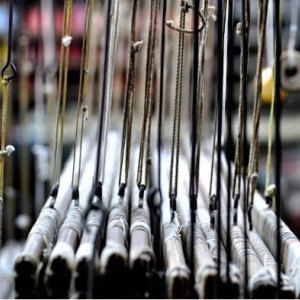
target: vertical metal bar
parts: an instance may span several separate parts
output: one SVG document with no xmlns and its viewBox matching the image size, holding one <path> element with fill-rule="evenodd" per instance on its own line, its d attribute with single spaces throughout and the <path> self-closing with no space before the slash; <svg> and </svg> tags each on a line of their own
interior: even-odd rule
<svg viewBox="0 0 300 300">
<path fill-rule="evenodd" d="M 161 181 L 161 160 L 162 138 L 162 117 L 163 113 L 164 79 L 164 72 L 165 50 L 165 36 L 166 20 L 167 0 L 162 0 L 161 3 L 162 7 L 161 13 L 162 17 L 161 24 L 161 38 L 160 61 L 160 77 L 159 96 L 158 119 L 158 131 L 157 142 L 158 164 L 157 172 L 158 180 L 158 190 L 160 201 L 159 205 L 161 209 L 162 202 Z M 158 228 L 157 232 L 159 236 L 157 238 L 157 247 L 156 252 L 158 256 L 159 254 L 158 261 L 158 267 L 160 268 L 162 267 L 161 262 L 160 239 L 160 228 Z M 160 227 L 161 211 L 159 208 L 159 222 L 158 226 Z"/>
<path fill-rule="evenodd" d="M 281 63 L 280 59 L 281 55 L 281 0 L 274 0 L 274 24 L 275 28 L 274 32 L 275 34 L 274 38 L 275 44 L 274 51 L 275 49 L 275 63 L 274 67 L 275 75 L 275 88 L 274 92 L 275 100 L 275 159 L 275 172 L 276 194 L 276 206 L 277 228 L 277 262 L 278 290 L 277 299 L 280 295 L 281 283 L 281 244 L 280 227 L 281 205 L 281 167 L 282 145 L 280 131 L 281 109 L 280 93 L 281 81 Z"/>
<path fill-rule="evenodd" d="M 218 262 L 217 266 L 218 272 L 218 292 L 220 293 L 221 287 L 221 212 L 222 208 L 221 199 L 221 161 L 222 139 L 222 119 L 223 109 L 222 105 L 223 91 L 223 40 L 222 42 L 223 34 L 223 0 L 218 0 L 217 13 L 217 45 L 218 49 L 217 58 L 217 68 L 218 72 L 217 83 L 217 102 L 218 112 L 217 135 L 217 185 L 216 189 L 218 205 L 217 223 L 218 239 Z M 218 295 L 220 298 L 220 294 Z"/>
<path fill-rule="evenodd" d="M 243 180 L 243 202 L 244 208 L 243 212 L 244 216 L 244 245 L 246 253 L 245 254 L 244 284 L 244 297 L 248 299 L 248 267 L 247 244 L 247 201 L 246 196 L 247 198 L 246 192 L 247 193 L 246 189 L 247 185 L 246 179 L 247 153 L 247 114 L 247 94 L 248 70 L 247 66 L 248 58 L 248 45 L 247 41 L 246 20 L 246 0 L 241 0 L 241 10 L 242 16 L 241 20 L 242 26 L 242 57 L 243 57 L 241 70 L 242 74 L 242 92 L 243 114 L 243 147 L 242 156 L 243 174 L 242 173 Z"/>
<path fill-rule="evenodd" d="M 98 132 L 97 148 L 96 159 L 96 166 L 94 182 L 94 190 L 96 191 L 98 183 L 99 177 L 100 166 L 101 152 L 102 145 L 103 127 L 104 112 L 105 108 L 106 87 L 106 83 L 108 70 L 109 38 L 109 33 L 111 20 L 110 16 L 111 8 L 111 0 L 108 0 L 107 5 L 107 14 L 105 38 L 104 65 L 102 79 L 102 84 L 101 99 L 99 115 Z M 92 200 L 91 198 L 90 200 L 90 204 L 91 204 Z"/>
<path fill-rule="evenodd" d="M 227 285 L 230 281 L 230 273 L 229 264 L 231 260 L 231 239 L 230 235 L 231 215 L 231 177 L 231 164 L 233 144 L 232 143 L 232 108 L 234 92 L 233 93 L 234 81 L 233 77 L 234 47 L 234 0 L 228 0 L 228 35 L 227 58 L 227 89 L 226 87 L 227 95 L 227 103 L 226 101 L 227 109 L 227 162 L 228 166 L 227 189 L 227 234 L 226 238 L 227 252 L 227 263 L 226 267 Z"/>
<path fill-rule="evenodd" d="M 193 0 L 194 9 L 193 20 L 193 28 L 194 32 L 193 37 L 193 55 L 192 78 L 192 112 L 191 110 L 192 118 L 192 136 L 191 159 L 190 182 L 190 196 L 191 230 L 191 237 L 190 254 L 190 258 L 189 265 L 191 273 L 191 287 L 190 291 L 191 291 L 190 297 L 193 297 L 194 277 L 194 230 L 196 219 L 197 202 L 196 179 L 196 169 L 196 154 L 197 132 L 197 92 L 199 56 L 199 50 L 198 25 L 198 20 L 199 0 Z"/>
</svg>

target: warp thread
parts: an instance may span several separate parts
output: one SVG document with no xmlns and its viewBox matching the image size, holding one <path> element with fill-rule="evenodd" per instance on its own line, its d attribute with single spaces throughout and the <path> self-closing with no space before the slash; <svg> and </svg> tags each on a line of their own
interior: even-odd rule
<svg viewBox="0 0 300 300">
<path fill-rule="evenodd" d="M 148 212 L 142 208 L 137 208 L 132 212 L 131 219 L 132 223 L 130 229 L 130 234 L 133 234 L 135 231 L 140 230 L 141 230 L 147 233 L 148 235 L 148 241 L 150 246 L 152 246 L 151 232 L 150 225 L 150 218 Z"/>
<path fill-rule="evenodd" d="M 202 244 L 206 246 L 207 246 L 207 242 L 205 236 L 199 223 L 195 223 L 194 226 L 194 245 L 198 244 Z M 188 252 L 189 253 L 190 253 L 191 237 L 192 233 L 190 224 L 186 226 L 184 226 L 186 232 L 185 237 L 186 235 L 186 244 Z"/>
<path fill-rule="evenodd" d="M 95 226 L 96 227 L 100 227 L 102 223 L 103 217 L 103 213 L 100 211 L 95 210 L 91 210 L 87 218 L 87 222 L 86 223 L 87 227 Z"/>
<path fill-rule="evenodd" d="M 233 256 L 232 257 L 234 262 L 242 261 L 241 260 L 247 253 L 247 256 L 255 256 L 259 261 L 259 258 L 256 253 L 253 249 L 249 242 L 248 244 L 247 242 L 247 249 L 244 245 L 244 241 L 245 239 L 244 235 L 241 230 L 238 226 L 233 226 L 231 230 L 232 244 L 232 249 L 236 250 L 231 252 L 233 252 Z"/>
<path fill-rule="evenodd" d="M 272 268 L 277 269 L 277 263 L 272 255 L 259 236 L 256 231 L 249 231 L 248 234 L 249 239 L 252 246 L 258 255 L 259 258 L 263 265 L 263 266 Z"/>
<path fill-rule="evenodd" d="M 132 212 L 131 217 L 131 225 L 130 229 L 131 241 L 133 238 L 133 236 L 136 231 L 142 231 L 146 233 L 147 233 L 148 243 L 147 245 L 143 245 L 132 247 L 131 246 L 130 253 L 130 257 L 129 262 L 132 269 L 134 265 L 136 260 L 140 259 L 143 255 L 149 256 L 152 262 L 154 259 L 154 255 L 152 245 L 152 241 L 150 225 L 150 217 L 148 213 L 145 209 L 141 208 L 137 208 Z"/>
<path fill-rule="evenodd" d="M 78 238 L 80 238 L 82 234 L 83 224 L 82 222 L 84 215 L 83 209 L 78 206 L 73 206 L 69 208 L 66 219 L 60 229 L 58 235 L 58 239 L 63 231 L 69 229 L 76 231 Z"/>
<path fill-rule="evenodd" d="M 216 231 L 210 227 L 210 224 L 207 224 L 207 226 L 203 225 L 205 224 L 201 224 L 202 229 L 204 234 L 206 238 L 206 241 L 208 245 L 212 256 L 215 261 L 217 261 L 218 257 L 218 235 Z M 226 255 L 225 250 L 222 244 L 221 245 L 221 262 L 225 262 L 226 260 Z"/>
<path fill-rule="evenodd" d="M 163 225 L 163 243 L 164 253 L 167 262 L 167 258 L 169 255 L 173 256 L 175 260 L 172 265 L 167 264 L 168 266 L 166 272 L 167 292 L 169 299 L 174 297 L 173 293 L 174 285 L 176 285 L 177 280 L 174 279 L 178 277 L 182 279 L 180 280 L 187 281 L 189 280 L 190 271 L 186 264 L 184 257 L 184 254 L 182 249 L 181 232 L 182 227 L 179 222 L 177 213 L 175 213 L 174 219 L 172 223 L 168 223 Z M 179 296 L 184 296 L 183 294 Z"/>
<path fill-rule="evenodd" d="M 124 237 L 127 244 L 128 226 L 128 221 L 127 223 L 128 213 L 127 209 L 124 205 L 120 204 L 116 204 L 111 208 L 109 216 L 109 219 L 107 231 L 114 227 L 120 227 L 123 231 Z"/>
<path fill-rule="evenodd" d="M 49 242 L 49 243 L 53 243 L 59 228 L 60 221 L 60 217 L 58 211 L 52 208 L 46 207 L 41 212 L 35 224 L 31 230 L 29 234 L 29 236 L 33 234 L 39 234 L 46 237 Z"/>
</svg>

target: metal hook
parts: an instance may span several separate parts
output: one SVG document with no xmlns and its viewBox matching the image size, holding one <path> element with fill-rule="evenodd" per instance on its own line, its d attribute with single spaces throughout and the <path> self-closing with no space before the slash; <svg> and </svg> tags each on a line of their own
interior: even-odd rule
<svg viewBox="0 0 300 300">
<path fill-rule="evenodd" d="M 172 194 L 170 197 L 170 203 L 171 217 L 171 221 L 172 223 L 174 219 L 176 214 L 177 209 L 176 202 L 176 198 L 175 194 Z"/>
<path fill-rule="evenodd" d="M 13 80 L 17 73 L 17 70 L 15 66 L 11 61 L 12 43 L 12 37 L 13 17 L 13 0 L 9 0 L 9 20 L 8 39 L 8 45 L 7 56 L 7 60 L 5 64 L 1 70 L 1 77 L 7 81 Z M 12 72 L 10 75 L 6 75 L 4 74 L 5 72 L 10 66 L 12 70 Z"/>
<path fill-rule="evenodd" d="M 211 196 L 210 199 L 209 211 L 210 217 L 210 226 L 213 230 L 215 226 L 215 219 L 214 210 L 215 212 L 218 208 L 218 199 L 216 195 L 215 194 Z"/>
<path fill-rule="evenodd" d="M 249 230 L 252 231 L 253 229 L 252 214 L 252 207 L 249 206 L 248 209 L 247 213 L 248 213 Z"/>
<path fill-rule="evenodd" d="M 185 29 L 174 26 L 174 24 L 173 20 L 168 20 L 165 25 L 171 29 L 175 30 L 179 32 L 191 34 L 194 34 L 194 30 Z M 197 28 L 197 32 L 199 32 L 203 30 L 206 22 L 205 21 L 204 17 L 201 11 L 200 10 L 196 10 L 198 14 L 199 15 L 202 22 L 198 29 Z M 185 2 L 183 10 L 184 8 L 187 12 L 189 8 L 190 9 L 195 10 L 195 7 L 192 5 L 186 3 L 188 2 Z"/>
<path fill-rule="evenodd" d="M 90 195 L 89 199 L 89 203 L 87 208 L 84 214 L 83 221 L 83 227 L 88 233 L 89 231 L 89 230 L 87 226 L 87 219 L 89 214 L 91 210 L 102 210 L 103 214 L 106 209 L 102 202 L 102 184 L 101 182 L 97 182 L 97 184 L 94 188 Z M 97 197 L 98 201 L 97 202 L 93 202 L 94 197 Z"/>
<path fill-rule="evenodd" d="M 147 196 L 147 201 L 150 212 L 151 224 L 151 232 L 153 232 L 154 240 L 154 247 L 156 258 L 156 271 L 161 270 L 163 266 L 162 255 L 161 233 L 161 214 L 162 198 L 162 194 L 159 188 L 155 188 L 153 187 L 149 189 Z M 154 196 L 158 194 L 158 198 Z"/>
<path fill-rule="evenodd" d="M 58 194 L 59 186 L 58 184 L 54 184 L 52 187 L 50 195 L 50 199 L 51 199 L 49 206 L 50 208 L 54 208 L 55 202 L 56 204 L 56 199 Z"/>
<path fill-rule="evenodd" d="M 79 187 L 75 185 L 74 184 L 72 191 L 72 200 L 74 200 L 74 206 L 78 207 L 79 205 Z"/>
<path fill-rule="evenodd" d="M 139 199 L 138 206 L 139 208 L 143 208 L 144 193 L 146 188 L 145 185 L 141 184 L 139 187 Z"/>
<path fill-rule="evenodd" d="M 240 196 L 239 194 L 234 194 L 233 198 L 234 202 L 233 209 L 234 207 L 233 220 L 233 225 L 237 225 L 238 217 L 238 207 Z"/>
</svg>

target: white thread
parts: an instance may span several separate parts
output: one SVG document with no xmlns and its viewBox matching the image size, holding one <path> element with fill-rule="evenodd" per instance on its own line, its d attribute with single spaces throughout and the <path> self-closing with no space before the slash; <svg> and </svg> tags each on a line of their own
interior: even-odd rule
<svg viewBox="0 0 300 300">
<path fill-rule="evenodd" d="M 129 261 L 131 269 L 134 265 L 135 260 L 140 258 L 143 254 L 149 256 L 153 261 L 154 257 L 152 246 L 152 242 L 150 224 L 150 218 L 148 213 L 145 209 L 139 208 L 137 208 L 132 212 L 131 217 L 131 221 L 132 223 L 130 228 L 130 232 L 131 236 L 133 235 L 135 231 L 142 231 L 146 233 L 147 233 L 148 241 L 148 245 L 142 246 L 131 247 L 130 252 L 130 257 Z"/>
<path fill-rule="evenodd" d="M 174 276 L 179 272 L 181 280 L 188 280 L 189 278 L 190 271 L 186 264 L 182 248 L 181 236 L 180 234 L 182 227 L 180 226 L 178 218 L 176 215 L 172 223 L 164 224 L 163 227 L 163 241 L 164 255 L 167 256 L 170 250 L 174 255 L 175 260 L 173 261 L 172 265 L 167 268 L 166 272 L 166 276 L 168 291 L 168 296 L 169 298 L 173 296 L 171 290 L 173 289 L 173 285 L 177 283 L 174 280 Z M 168 242 L 168 253 L 166 250 L 167 244 Z M 165 260 L 169 260 L 166 257 Z"/>
<path fill-rule="evenodd" d="M 251 244 L 254 249 L 258 255 L 264 267 L 271 267 L 275 269 L 277 268 L 277 263 L 276 261 L 259 236 L 256 232 L 257 231 L 249 231 L 248 236 Z"/>
<path fill-rule="evenodd" d="M 48 240 L 46 236 L 44 235 L 43 237 L 46 247 L 43 251 L 43 255 L 45 259 L 46 257 L 47 261 L 50 256 L 52 249 L 52 245 Z"/>
<path fill-rule="evenodd" d="M 241 229 L 237 226 L 233 226 L 231 230 L 231 235 L 232 239 L 231 246 L 232 244 L 232 249 L 234 249 L 237 251 L 232 251 L 233 253 L 233 261 L 240 261 L 247 253 L 247 256 L 250 255 L 256 256 L 259 261 L 259 258 L 256 253 L 253 249 L 249 242 L 247 244 L 247 248 L 244 246 L 245 242 L 244 234 L 242 233 Z M 239 244 L 239 246 L 236 245 Z"/>
<path fill-rule="evenodd" d="M 209 251 L 209 248 L 203 232 L 201 227 L 200 224 L 196 223 L 194 225 L 194 245 L 197 244 L 201 244 L 206 246 Z M 190 249 L 191 241 L 191 228 L 190 224 L 187 228 L 186 233 L 186 240 L 187 248 Z"/>
<path fill-rule="evenodd" d="M 143 41 L 139 41 L 135 42 L 132 46 L 135 52 L 135 53 L 139 52 L 143 44 Z"/>
<path fill-rule="evenodd" d="M 103 219 L 103 215 L 101 211 L 93 210 L 91 210 L 88 216 L 87 221 L 87 227 L 95 226 L 96 227 L 100 227 L 101 224 Z"/>
<path fill-rule="evenodd" d="M 0 150 L 0 155 L 6 156 L 10 156 L 15 150 L 15 147 L 11 145 L 7 145 L 5 148 L 5 150 L 1 151 Z"/>
<path fill-rule="evenodd" d="M 71 36 L 67 36 L 67 35 L 62 38 L 62 43 L 64 46 L 65 47 L 71 46 L 70 45 L 73 38 Z"/>
<path fill-rule="evenodd" d="M 136 230 L 142 229 L 146 229 L 146 232 L 150 235 L 151 235 L 151 231 L 149 226 L 147 226 L 149 225 L 145 223 L 141 221 L 142 222 L 137 222 L 139 221 L 135 222 L 134 225 L 133 223 L 130 229 L 130 234 L 131 234 Z"/>
<path fill-rule="evenodd" d="M 116 226 L 121 228 L 123 231 L 124 237 L 127 243 L 128 226 L 127 217 L 127 210 L 125 206 L 120 204 L 117 204 L 112 207 L 110 212 L 108 226 L 107 231 Z"/>
<path fill-rule="evenodd" d="M 176 260 L 176 264 L 181 264 L 179 254 L 177 250 L 176 241 L 176 239 L 179 243 L 181 249 L 182 248 L 181 235 L 180 236 L 181 227 L 179 224 L 178 219 L 175 214 L 175 217 L 172 223 L 165 224 L 163 227 L 163 232 L 164 242 L 163 247 L 165 256 L 166 254 L 166 246 L 167 242 L 171 240 L 172 242 L 173 248 L 173 252 L 175 256 Z M 177 265 L 173 266 L 176 267 L 176 266 Z"/>
<path fill-rule="evenodd" d="M 205 225 L 206 224 L 201 224 L 202 229 L 206 239 L 206 241 L 209 247 L 210 253 L 211 253 L 214 260 L 217 261 L 218 259 L 218 236 L 217 232 L 213 229 L 211 228 L 209 224 Z M 226 255 L 225 250 L 222 244 L 221 245 L 221 260 L 222 262 L 226 261 Z"/>
<path fill-rule="evenodd" d="M 60 223 L 59 220 L 59 214 L 57 210 L 47 207 L 42 210 L 38 219 L 33 227 L 30 232 L 29 235 L 35 234 L 39 234 L 43 236 L 46 236 L 47 240 L 51 243 L 53 243 Z"/>
<path fill-rule="evenodd" d="M 84 214 L 83 209 L 77 206 L 73 206 L 69 208 L 66 219 L 61 227 L 59 231 L 58 238 L 59 238 L 62 232 L 67 229 L 71 229 L 75 231 L 76 231 L 78 238 L 80 238 L 82 234 L 83 222 L 83 218 Z"/>
<path fill-rule="evenodd" d="M 181 242 L 181 234 L 182 226 L 179 224 L 178 215 L 179 214 L 175 213 L 175 217 L 172 223 L 169 224 L 165 224 L 163 230 L 164 239 L 164 243 L 165 245 L 167 241 L 171 239 L 176 239 Z"/>
<path fill-rule="evenodd" d="M 141 208 L 137 208 L 137 209 L 133 211 L 131 216 L 132 220 L 132 223 L 130 229 L 130 234 L 137 230 L 142 230 L 145 232 L 147 232 L 148 236 L 149 245 L 152 245 L 151 235 L 150 222 L 149 214 L 145 210 Z"/>
</svg>

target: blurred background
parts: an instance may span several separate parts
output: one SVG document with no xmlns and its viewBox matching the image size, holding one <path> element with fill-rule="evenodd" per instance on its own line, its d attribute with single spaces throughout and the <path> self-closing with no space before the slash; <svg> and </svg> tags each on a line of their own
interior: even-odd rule
<svg viewBox="0 0 300 300">
<path fill-rule="evenodd" d="M 63 0 L 17 0 L 14 6 L 13 39 L 13 60 L 19 73 L 9 89 L 7 143 L 15 146 L 16 151 L 5 161 L 3 240 L 1 262 L 1 298 L 9 297 L 11 290 L 11 270 L 14 257 L 18 254 L 34 221 L 37 217 L 50 191 L 51 183 L 56 106 L 57 100 L 57 84 L 63 20 Z M 296 92 L 286 96 L 283 102 L 282 129 L 283 152 L 282 169 L 282 185 L 283 219 L 296 235 L 300 237 L 300 146 L 300 93 Z M 64 160 L 66 160 L 74 144 L 75 126 L 82 44 L 85 14 L 85 0 L 74 0 L 71 29 L 72 42 L 70 50 L 64 149 Z M 96 122 L 101 84 L 106 13 L 105 0 L 95 1 L 90 56 L 90 63 L 88 89 L 88 102 L 90 122 L 89 130 L 96 131 Z M 120 131 L 128 61 L 128 50 L 132 0 L 122 0 L 121 21 L 115 68 L 113 98 L 113 113 L 111 127 Z M 206 100 L 204 137 L 210 138 L 212 134 L 216 84 L 216 75 L 214 71 L 214 53 L 220 50 L 215 48 L 214 23 L 211 19 L 206 60 Z M 136 115 L 139 121 L 143 106 L 146 48 L 148 25 L 149 5 L 147 0 L 140 0 L 137 23 L 137 38 L 145 42 L 137 65 L 136 88 Z M 165 128 L 169 124 L 168 117 L 172 112 L 175 79 L 178 33 L 168 29 L 166 49 Z M 251 5 L 251 16 L 248 103 L 248 137 L 251 137 L 253 103 L 254 99 L 253 84 L 257 58 L 257 1 L 252 0 Z M 260 131 L 260 164 L 259 189 L 263 193 L 265 180 L 266 158 L 269 128 L 270 103 L 262 102 L 262 109 Z M 234 103 L 234 138 L 237 132 L 237 114 L 239 95 L 240 37 L 236 34 L 234 45 L 234 65 L 229 67 L 234 69 L 234 78 L 231 93 Z M 5 64 L 7 50 L 8 12 L 7 1 L 0 0 L 0 66 Z M 189 109 L 191 57 L 191 38 L 187 36 L 185 54 L 184 89 L 184 108 L 186 117 Z M 287 50 L 290 34 L 292 0 L 284 0 L 282 10 L 282 45 L 283 51 Z M 265 67 L 272 66 L 273 55 L 272 20 L 268 19 Z M 172 19 L 178 25 L 179 8 L 180 0 L 169 0 L 167 19 Z M 239 23 L 240 9 L 240 0 L 235 0 L 235 24 Z M 156 60 L 156 66 L 159 66 L 160 33 L 159 33 Z M 298 31 L 295 43 L 295 51 L 300 48 Z M 187 19 L 187 28 L 191 28 L 191 20 Z M 155 92 L 154 107 L 154 115 L 157 97 Z M 300 13 L 300 5 L 297 5 L 297 14 Z M 274 179 L 271 172 L 271 184 Z M 296 26 L 300 25 L 299 19 Z"/>
</svg>

